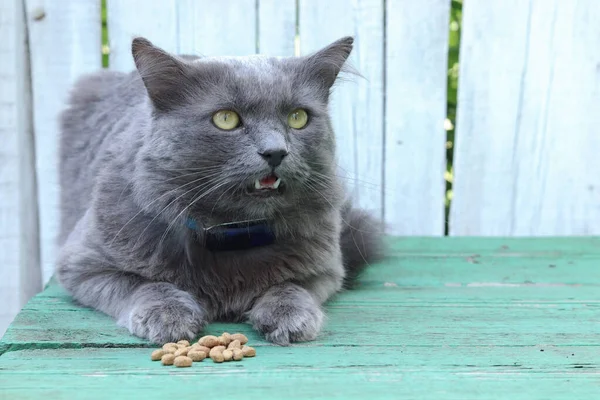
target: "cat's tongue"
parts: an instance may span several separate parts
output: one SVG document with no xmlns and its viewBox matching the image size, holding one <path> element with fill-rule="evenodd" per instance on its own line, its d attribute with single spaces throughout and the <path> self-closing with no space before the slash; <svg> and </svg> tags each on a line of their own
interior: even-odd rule
<svg viewBox="0 0 600 400">
<path fill-rule="evenodd" d="M 269 176 L 263 178 L 258 182 L 262 185 L 260 186 L 273 186 L 277 180 L 277 177 L 273 175 L 269 175 Z"/>
<path fill-rule="evenodd" d="M 267 176 L 266 176 L 259 180 L 257 179 L 255 182 L 255 189 L 276 189 L 278 188 L 281 181 L 278 177 L 272 174 Z"/>
</svg>

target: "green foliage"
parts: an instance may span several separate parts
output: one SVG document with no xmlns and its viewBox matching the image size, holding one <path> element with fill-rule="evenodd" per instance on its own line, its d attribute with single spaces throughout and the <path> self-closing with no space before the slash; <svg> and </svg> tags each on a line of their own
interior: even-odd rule
<svg viewBox="0 0 600 400">
<path fill-rule="evenodd" d="M 462 0 L 452 0 L 451 7 L 449 30 L 448 70 L 447 91 L 447 118 L 449 122 L 447 129 L 447 141 L 446 145 L 447 151 L 446 196 L 446 235 L 448 232 L 448 220 L 450 203 L 452 198 L 453 162 L 453 151 L 455 140 L 455 133 L 459 69 L 459 58 L 462 14 Z"/>
<path fill-rule="evenodd" d="M 108 37 L 107 14 L 107 7 L 106 0 L 101 0 L 101 21 L 102 31 L 101 35 L 102 45 L 102 67 L 107 68 L 109 64 L 109 48 Z"/>
</svg>

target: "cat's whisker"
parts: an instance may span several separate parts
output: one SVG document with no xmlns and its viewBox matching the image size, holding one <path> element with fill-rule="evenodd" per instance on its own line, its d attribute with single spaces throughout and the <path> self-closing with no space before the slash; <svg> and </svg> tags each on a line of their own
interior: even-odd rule
<svg viewBox="0 0 600 400">
<path fill-rule="evenodd" d="M 189 172 L 214 172 L 219 170 L 223 170 L 221 166 L 210 166 L 212 167 L 194 168 L 183 168 L 173 169 L 165 168 L 161 168 L 161 171 L 170 172 L 182 172 L 180 171 Z"/>
<path fill-rule="evenodd" d="M 173 225 L 183 214 L 185 212 L 198 201 L 204 197 L 218 189 L 229 182 L 223 179 L 220 183 L 216 183 L 213 187 L 199 196 L 195 199 L 190 202 L 185 208 L 174 217 L 171 223 L 169 223 L 158 244 L 159 247 L 163 242 Z"/>
<path fill-rule="evenodd" d="M 197 191 L 201 190 L 206 187 L 210 186 L 214 182 L 210 178 L 209 181 L 196 186 L 186 191 L 178 196 L 169 203 L 158 212 L 146 226 L 142 231 L 135 242 L 134 247 L 136 247 L 138 242 L 141 238 L 144 233 L 161 214 L 173 204 L 182 197 L 189 193 L 193 191 Z M 198 181 L 200 180 L 196 180 L 196 182 Z"/>
<path fill-rule="evenodd" d="M 148 204 L 144 205 L 134 216 L 130 218 L 116 234 L 110 243 L 112 244 L 118 235 L 122 232 L 124 228 L 143 212 L 147 210 L 151 205 L 155 203 L 162 198 L 169 195 L 175 191 L 184 188 L 184 187 L 204 180 L 209 179 L 219 174 L 218 172 L 213 174 L 196 179 L 172 189 L 171 189 L 164 193 Z M 138 240 L 145 231 L 160 214 L 175 201 L 179 199 L 181 195 L 174 200 L 166 206 L 153 218 L 142 232 L 138 237 Z M 183 196 L 198 187 L 198 185 L 193 188 L 183 193 Z"/>
<path fill-rule="evenodd" d="M 163 183 L 170 182 L 174 180 L 180 179 L 191 176 L 197 175 L 203 173 L 203 171 L 199 171 L 197 172 L 193 172 L 185 174 L 177 175 L 162 181 Z"/>
<path fill-rule="evenodd" d="M 139 211 L 130 218 L 118 231 L 108 245 L 113 245 L 114 241 L 123 230 L 130 223 L 137 217 L 151 206 L 162 198 L 170 194 L 174 191 L 178 190 L 184 187 L 197 182 L 201 180 L 219 174 L 214 174 L 200 178 L 179 186 L 173 189 L 169 190 L 149 203 L 141 207 Z"/>
<path fill-rule="evenodd" d="M 215 208 L 220 200 L 230 189 L 235 189 L 235 186 L 231 186 L 233 187 L 228 188 L 224 191 L 223 192 L 216 200 L 210 212 L 209 216 L 212 217 L 213 211 L 214 213 Z"/>
<path fill-rule="evenodd" d="M 356 181 L 374 185 L 381 186 L 381 185 L 364 179 L 360 176 L 353 173 L 344 168 L 338 164 L 330 164 L 322 163 L 311 161 L 311 165 L 321 166 L 328 167 L 332 167 L 336 170 L 342 170 L 346 175 L 341 175 L 337 173 L 333 173 L 333 176 L 343 179 Z M 312 173 L 320 174 L 320 172 L 313 170 Z"/>
<path fill-rule="evenodd" d="M 334 174 L 333 176 L 329 176 L 324 174 L 317 171 L 312 171 L 312 175 L 315 176 L 319 176 L 324 177 L 330 180 L 334 177 L 335 177 L 349 181 L 366 185 L 372 186 L 375 188 L 380 188 L 383 186 L 380 184 L 360 179 L 354 177 L 344 176 Z"/>
</svg>

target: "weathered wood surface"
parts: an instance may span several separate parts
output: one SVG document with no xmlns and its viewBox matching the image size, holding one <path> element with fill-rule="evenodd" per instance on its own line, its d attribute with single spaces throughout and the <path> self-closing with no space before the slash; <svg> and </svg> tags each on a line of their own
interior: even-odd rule
<svg viewBox="0 0 600 400">
<path fill-rule="evenodd" d="M 296 0 L 258 0 L 257 4 L 258 8 L 258 35 L 257 40 L 259 53 L 272 56 L 290 56 L 295 55 L 296 13 Z"/>
<path fill-rule="evenodd" d="M 189 369 L 166 368 L 150 361 L 148 343 L 129 335 L 102 314 L 76 306 L 54 282 L 29 303 L 3 337 L 0 348 L 0 397 L 25 399 L 49 396 L 56 399 L 161 398 L 176 392 L 178 398 L 217 397 L 227 399 L 290 399 L 370 398 L 409 399 L 551 399 L 597 398 L 600 394 L 600 338 L 599 333 L 600 309 L 600 238 L 540 239 L 471 239 L 461 238 L 429 239 L 414 238 L 390 241 L 391 256 L 384 262 L 374 266 L 364 275 L 357 289 L 341 294 L 328 305 L 329 322 L 318 341 L 283 348 L 269 345 L 246 325 L 210 324 L 205 333 L 243 331 L 257 347 L 257 358 L 217 365 L 205 360 Z"/>
<path fill-rule="evenodd" d="M 0 3 L 0 79 L 0 267 L 0 334 L 2 334 L 14 316 L 30 297 L 42 289 L 41 280 L 36 191 L 34 139 L 32 117 L 30 77 L 28 67 L 28 49 L 26 37 L 25 11 L 21 1 L 8 0 Z"/>
<path fill-rule="evenodd" d="M 444 234 L 445 216 L 444 212 L 445 191 L 444 172 L 446 168 L 444 120 L 446 116 L 446 92 L 449 12 L 450 2 L 445 0 L 408 1 L 402 0 L 387 0 L 386 24 L 387 28 L 385 78 L 385 131 L 383 172 L 384 176 L 384 219 L 387 231 L 396 235 L 425 236 L 440 236 Z"/>
<path fill-rule="evenodd" d="M 110 48 L 109 68 L 122 71 L 129 71 L 135 69 L 131 53 L 131 41 L 136 36 L 144 36 L 156 45 L 176 54 L 190 54 L 208 56 L 239 56 L 257 53 L 257 26 L 258 20 L 256 0 L 223 0 L 216 2 L 212 1 L 192 0 L 151 1 L 133 0 L 126 1 L 108 0 L 107 4 Z M 264 11 L 269 13 L 269 4 L 265 4 Z M 277 46 L 276 50 L 283 50 Z M 273 33 L 281 33 L 274 30 Z"/>
<path fill-rule="evenodd" d="M 464 1 L 455 157 L 455 175 L 450 220 L 451 235 L 486 236 L 596 235 L 600 233 L 600 122 L 600 3 L 596 0 L 567 1 L 559 0 Z"/>
<path fill-rule="evenodd" d="M 30 64 L 22 67 L 30 68 L 33 99 L 33 112 L 36 166 L 37 200 L 39 211 L 39 227 L 42 282 L 47 282 L 54 272 L 54 264 L 56 257 L 56 245 L 59 226 L 59 205 L 58 164 L 59 158 L 58 113 L 63 109 L 69 91 L 73 83 L 83 74 L 98 70 L 101 66 L 100 42 L 101 38 L 100 15 L 100 2 L 95 0 L 61 1 L 25 0 L 26 17 L 30 58 Z"/>
</svg>

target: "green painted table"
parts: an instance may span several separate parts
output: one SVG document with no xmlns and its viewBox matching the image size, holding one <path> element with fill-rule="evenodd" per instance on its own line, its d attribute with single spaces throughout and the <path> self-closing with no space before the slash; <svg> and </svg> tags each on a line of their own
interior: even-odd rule
<svg viewBox="0 0 600 400">
<path fill-rule="evenodd" d="M 149 361 L 149 344 L 128 334 L 102 314 L 74 305 L 62 289 L 52 284 L 27 304 L 0 342 L 0 399 L 155 399 L 195 399 L 207 397 L 214 399 L 476 399 L 600 399 L 600 238 L 530 239 L 408 239 L 391 240 L 392 254 L 387 262 L 373 266 L 364 276 L 357 290 L 343 293 L 328 305 L 329 322 L 319 341 L 283 348 L 268 344 L 244 325 L 212 324 L 206 332 L 239 331 L 246 333 L 257 348 L 258 356 L 238 363 L 215 364 L 206 360 L 184 370 Z"/>
</svg>

